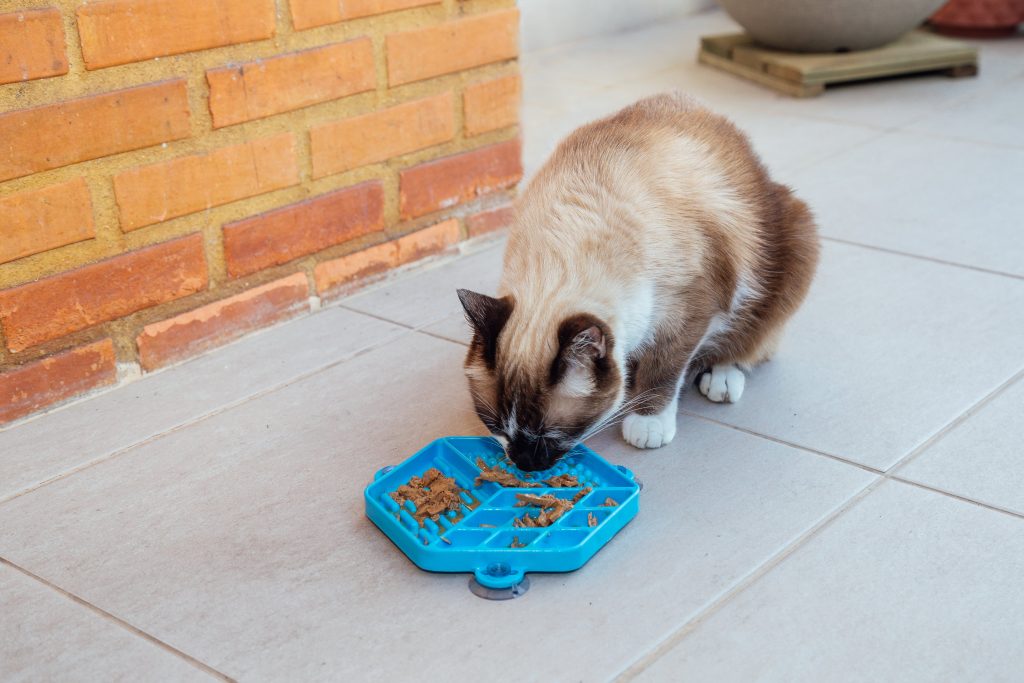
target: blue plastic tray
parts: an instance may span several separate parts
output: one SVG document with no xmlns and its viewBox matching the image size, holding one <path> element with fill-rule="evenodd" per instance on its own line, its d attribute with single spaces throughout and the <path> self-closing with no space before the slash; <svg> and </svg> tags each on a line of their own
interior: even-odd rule
<svg viewBox="0 0 1024 683">
<path fill-rule="evenodd" d="M 502 462 L 502 450 L 494 440 L 482 437 L 449 437 L 436 440 L 398 466 L 381 469 L 365 491 L 366 514 L 419 568 L 441 572 L 473 572 L 480 585 L 495 589 L 509 588 L 521 582 L 526 572 L 566 572 L 580 568 L 639 512 L 639 484 L 627 468 L 612 465 L 587 447 L 579 445 L 549 471 L 526 473 Z M 442 514 L 437 523 L 428 518 L 421 527 L 411 514 L 416 509 L 409 500 L 402 509 L 389 494 L 433 466 L 469 492 L 463 495 L 463 509 Z M 548 528 L 515 528 L 512 520 L 528 512 L 537 513 L 536 507 L 516 507 L 516 493 L 549 494 L 572 499 L 584 485 L 593 490 Z M 567 473 L 575 475 L 581 483 L 581 488 L 505 488 L 491 481 L 473 485 L 478 474 L 477 457 L 490 466 L 498 464 L 524 481 L 540 480 Z M 588 527 L 588 513 L 597 517 L 597 526 Z M 515 536 L 525 547 L 509 548 Z M 614 507 L 602 505 L 609 497 L 618 504 Z"/>
</svg>

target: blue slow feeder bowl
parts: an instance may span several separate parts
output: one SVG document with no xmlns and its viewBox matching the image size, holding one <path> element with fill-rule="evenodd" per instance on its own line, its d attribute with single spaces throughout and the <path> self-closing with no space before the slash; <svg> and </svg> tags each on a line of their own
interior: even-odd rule
<svg viewBox="0 0 1024 683">
<path fill-rule="evenodd" d="M 433 442 L 398 466 L 381 469 L 365 491 L 366 515 L 421 569 L 439 572 L 470 572 L 482 587 L 499 590 L 515 588 L 528 572 L 568 572 L 580 568 L 638 513 L 640 486 L 628 468 L 612 465 L 586 446 L 578 445 L 552 469 L 542 472 L 525 473 L 503 462 L 501 448 L 494 440 L 483 437 L 446 437 Z M 436 468 L 464 488 L 462 510 L 443 513 L 436 522 L 428 518 L 422 526 L 413 516 L 416 507 L 408 500 L 402 508 L 389 495 L 414 476 L 422 476 L 429 468 Z M 538 508 L 516 506 L 518 492 L 572 499 L 585 486 L 593 490 L 550 526 L 542 528 L 514 528 L 512 520 Z M 539 481 L 562 474 L 574 474 L 582 485 L 576 488 L 506 488 L 492 482 L 473 483 L 480 472 L 476 462 L 479 457 L 488 466 L 499 465 L 524 481 Z M 514 537 L 525 547 L 510 548 Z M 589 514 L 597 518 L 596 526 L 589 526 Z M 604 506 L 608 498 L 616 502 L 616 506 Z"/>
</svg>

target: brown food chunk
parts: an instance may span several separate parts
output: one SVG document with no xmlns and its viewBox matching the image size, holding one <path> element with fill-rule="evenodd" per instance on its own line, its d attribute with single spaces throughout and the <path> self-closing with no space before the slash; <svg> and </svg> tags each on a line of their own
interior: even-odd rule
<svg viewBox="0 0 1024 683">
<path fill-rule="evenodd" d="M 556 507 L 568 503 L 565 499 L 558 498 L 552 494 L 542 494 L 544 495 L 521 493 L 516 495 L 517 500 L 516 507 L 533 506 L 544 508 Z"/>
<path fill-rule="evenodd" d="M 482 458 L 478 458 L 476 463 L 481 472 L 476 478 L 475 485 L 478 486 L 483 482 L 493 482 L 508 488 L 536 488 L 541 486 L 541 483 L 523 481 L 511 473 L 497 466 L 492 467 L 488 467 L 485 463 Z"/>
<path fill-rule="evenodd" d="M 544 482 L 548 487 L 555 488 L 574 488 L 579 486 L 580 484 L 576 476 L 569 474 L 562 474 L 544 480 Z"/>
<path fill-rule="evenodd" d="M 463 504 L 460 494 L 465 491 L 452 478 L 444 476 L 437 468 L 430 468 L 420 477 L 414 477 L 390 494 L 392 498 L 401 508 L 407 500 L 412 502 L 416 508 L 413 516 L 422 527 L 427 517 L 436 521 L 444 512 L 460 510 Z"/>
<path fill-rule="evenodd" d="M 618 504 L 615 500 L 610 497 L 607 497 L 602 505 L 602 506 L 609 507 L 614 507 L 618 505 Z"/>
<path fill-rule="evenodd" d="M 577 493 L 572 500 L 573 506 L 581 500 L 593 490 L 589 487 L 585 487 L 578 492 Z"/>
<path fill-rule="evenodd" d="M 546 527 L 552 524 L 574 506 L 576 501 L 558 498 L 551 494 L 540 495 L 532 494 L 517 494 L 517 507 L 532 506 L 540 508 L 540 513 L 534 516 L 527 513 L 513 521 L 513 527 Z"/>
<path fill-rule="evenodd" d="M 509 547 L 512 548 L 519 548 L 526 547 L 526 544 L 520 543 L 518 536 L 514 536 L 512 541 Z"/>
<path fill-rule="evenodd" d="M 596 516 L 592 513 L 588 513 L 588 527 L 594 527 L 598 525 L 598 520 Z"/>
</svg>

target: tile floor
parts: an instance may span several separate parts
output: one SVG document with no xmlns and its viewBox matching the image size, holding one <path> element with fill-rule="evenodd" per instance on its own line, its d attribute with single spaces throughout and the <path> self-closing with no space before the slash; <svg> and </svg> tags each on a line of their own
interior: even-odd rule
<svg viewBox="0 0 1024 683">
<path fill-rule="evenodd" d="M 557 139 L 571 128 L 647 93 L 674 87 L 694 92 L 747 128 L 772 170 L 809 200 L 820 217 L 826 247 L 818 280 L 776 360 L 753 373 L 741 404 L 717 407 L 690 392 L 682 403 L 681 434 L 664 450 L 640 453 L 607 432 L 590 445 L 646 480 L 641 515 L 580 572 L 534 576 L 530 594 L 512 603 L 485 602 L 468 593 L 465 575 L 430 575 L 416 569 L 364 518 L 361 490 L 380 466 L 397 462 L 437 435 L 480 432 L 459 374 L 466 333 L 453 291 L 458 285 L 490 291 L 496 284 L 502 244 L 493 242 L 167 371 L 0 432 L 0 680 L 418 680 L 548 680 L 1019 680 L 1024 667 L 1024 422 L 1024 201 L 1024 38 L 983 44 L 981 76 L 957 81 L 928 77 L 841 88 L 809 101 L 790 100 L 694 63 L 698 35 L 733 29 L 724 15 L 712 12 L 647 30 L 524 56 L 526 165 L 534 171 Z"/>
</svg>

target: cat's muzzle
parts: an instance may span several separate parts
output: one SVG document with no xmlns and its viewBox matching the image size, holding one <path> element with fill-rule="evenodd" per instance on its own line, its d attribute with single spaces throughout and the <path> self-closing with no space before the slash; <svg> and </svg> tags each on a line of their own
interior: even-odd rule
<svg viewBox="0 0 1024 683">
<path fill-rule="evenodd" d="M 510 441 L 506 449 L 509 459 L 521 470 L 530 472 L 547 470 L 554 466 L 569 450 L 561 442 L 542 437 L 532 438 L 520 435 Z"/>
</svg>

